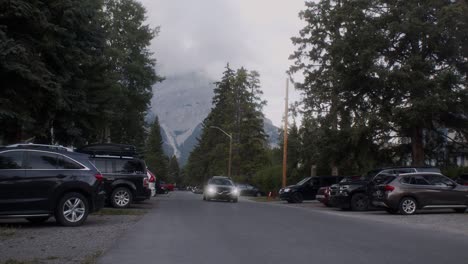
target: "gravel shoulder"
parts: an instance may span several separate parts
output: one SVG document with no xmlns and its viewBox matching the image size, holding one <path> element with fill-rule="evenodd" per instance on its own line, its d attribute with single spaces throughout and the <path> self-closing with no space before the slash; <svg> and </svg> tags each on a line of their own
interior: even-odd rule
<svg viewBox="0 0 468 264">
<path fill-rule="evenodd" d="M 97 258 L 119 237 L 127 230 L 132 228 L 136 222 L 140 220 L 144 214 L 157 206 L 157 199 L 154 199 L 133 205 L 131 208 L 123 210 L 117 210 L 110 208 L 105 208 L 101 211 L 89 216 L 85 224 L 79 227 L 66 227 L 58 226 L 53 217 L 43 224 L 32 224 L 22 219 L 0 219 L 0 264 L 35 264 L 50 263 L 54 264 L 73 263 L 83 264 L 88 263 L 95 263 Z"/>
<path fill-rule="evenodd" d="M 374 210 L 363 212 L 344 211 L 340 209 L 327 207 L 317 201 L 305 201 L 300 204 L 289 204 L 284 201 L 266 201 L 255 199 L 244 199 L 246 201 L 257 202 L 261 202 L 275 206 L 283 206 L 315 211 L 327 214 L 331 214 L 341 217 L 349 217 L 361 219 L 369 221 L 381 222 L 396 225 L 403 225 L 432 230 L 436 230 L 455 233 L 457 234 L 468 235 L 468 211 L 463 214 L 456 213 L 452 210 L 431 210 L 419 211 L 418 214 L 409 216 L 397 215 L 393 215 L 381 210 Z"/>
</svg>

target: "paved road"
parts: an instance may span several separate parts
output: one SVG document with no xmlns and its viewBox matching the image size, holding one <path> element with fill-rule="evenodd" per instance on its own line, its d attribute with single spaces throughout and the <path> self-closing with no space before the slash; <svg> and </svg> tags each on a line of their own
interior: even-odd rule
<svg viewBox="0 0 468 264">
<path fill-rule="evenodd" d="M 329 214 L 318 210 L 244 201 L 238 203 L 214 202 L 203 202 L 201 196 L 186 192 L 174 192 L 168 197 L 160 197 L 158 205 L 111 247 L 98 262 L 104 264 L 134 263 L 183 264 L 236 264 L 253 263 L 257 264 L 272 263 L 346 263 L 367 264 L 396 263 L 400 264 L 435 263 L 468 263 L 468 236 L 398 224 L 390 224 L 364 219 Z"/>
</svg>

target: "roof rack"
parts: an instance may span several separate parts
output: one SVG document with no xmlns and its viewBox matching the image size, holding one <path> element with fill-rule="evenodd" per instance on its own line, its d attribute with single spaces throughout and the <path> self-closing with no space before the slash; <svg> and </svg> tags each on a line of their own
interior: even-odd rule
<svg viewBox="0 0 468 264">
<path fill-rule="evenodd" d="M 137 155 L 136 149 L 135 146 L 131 145 L 120 144 L 108 143 L 104 143 L 100 144 L 94 144 L 88 145 L 78 149 L 77 152 L 85 153 L 88 154 L 96 156 L 102 155 L 105 156 L 132 157 L 136 157 Z"/>
<path fill-rule="evenodd" d="M 28 148 L 41 149 L 58 150 L 62 151 L 73 152 L 73 149 L 59 145 L 52 145 L 42 144 L 24 143 L 17 143 L 19 144 L 15 144 L 4 146 L 6 148 Z"/>
</svg>

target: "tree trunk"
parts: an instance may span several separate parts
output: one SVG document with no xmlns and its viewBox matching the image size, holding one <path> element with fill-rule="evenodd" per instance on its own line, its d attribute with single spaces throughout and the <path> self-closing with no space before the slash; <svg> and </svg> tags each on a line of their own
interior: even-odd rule
<svg viewBox="0 0 468 264">
<path fill-rule="evenodd" d="M 425 158 L 423 140 L 423 129 L 419 127 L 416 127 L 412 129 L 411 141 L 412 151 L 412 165 L 415 166 L 424 166 L 425 164 Z"/>
</svg>

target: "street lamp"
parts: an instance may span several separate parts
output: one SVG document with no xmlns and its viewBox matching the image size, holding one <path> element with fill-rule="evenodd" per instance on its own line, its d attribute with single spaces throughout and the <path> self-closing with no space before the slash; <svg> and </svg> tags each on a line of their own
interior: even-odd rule
<svg viewBox="0 0 468 264">
<path fill-rule="evenodd" d="M 212 126 L 209 128 L 213 128 L 218 130 L 225 134 L 230 139 L 229 154 L 229 158 L 228 173 L 228 177 L 231 177 L 231 173 L 232 155 L 232 135 L 228 133 L 222 129 L 216 126 Z"/>
</svg>

